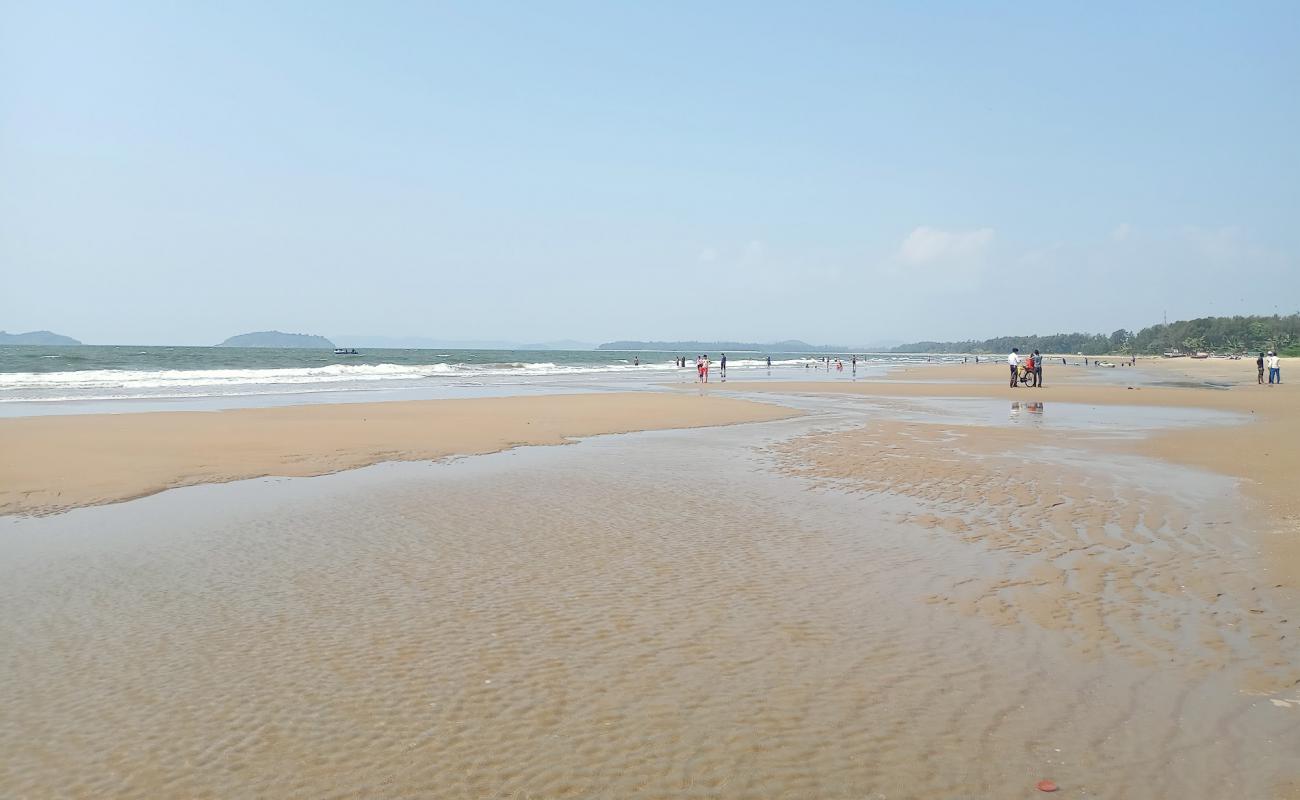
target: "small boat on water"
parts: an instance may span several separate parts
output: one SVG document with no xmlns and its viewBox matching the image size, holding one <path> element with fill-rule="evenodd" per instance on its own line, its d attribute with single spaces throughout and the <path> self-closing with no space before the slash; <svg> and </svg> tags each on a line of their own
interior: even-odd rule
<svg viewBox="0 0 1300 800">
<path fill-rule="evenodd" d="M 358 351 L 353 348 L 334 348 L 334 355 L 359 355 Z"/>
</svg>

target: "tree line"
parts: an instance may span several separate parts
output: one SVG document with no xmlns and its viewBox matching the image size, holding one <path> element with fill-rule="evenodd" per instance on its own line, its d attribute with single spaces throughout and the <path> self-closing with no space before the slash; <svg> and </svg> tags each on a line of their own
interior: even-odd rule
<svg viewBox="0 0 1300 800">
<path fill-rule="evenodd" d="M 1082 353 L 1088 355 L 1118 354 L 1155 355 L 1170 351 L 1193 354 L 1199 351 L 1230 354 L 1275 350 L 1283 355 L 1300 355 L 1300 313 L 1284 316 L 1253 316 L 1207 317 L 1151 326 L 1136 332 L 1120 329 L 1109 334 L 1063 333 L 1040 336 L 1005 336 L 980 341 L 974 340 L 944 342 L 926 341 L 907 344 L 894 348 L 894 352 L 931 353 L 1003 353 L 1017 346 L 1023 351 L 1036 349 L 1046 353 Z"/>
</svg>

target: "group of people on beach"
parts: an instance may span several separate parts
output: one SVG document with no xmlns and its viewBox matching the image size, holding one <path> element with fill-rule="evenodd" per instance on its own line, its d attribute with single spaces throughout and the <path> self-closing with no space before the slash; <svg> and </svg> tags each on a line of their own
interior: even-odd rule
<svg viewBox="0 0 1300 800">
<path fill-rule="evenodd" d="M 1266 356 L 1265 352 L 1260 352 L 1256 361 L 1258 372 L 1258 383 L 1261 385 L 1265 384 L 1265 370 L 1267 367 L 1268 373 L 1267 385 L 1281 384 L 1280 368 L 1280 359 L 1275 351 L 1269 351 Z"/>
<path fill-rule="evenodd" d="M 1036 348 L 1031 354 L 1022 358 L 1019 353 L 1019 348 L 1013 348 L 1008 356 L 1008 363 L 1010 370 L 1010 388 L 1017 388 L 1023 381 L 1028 387 L 1042 388 L 1042 367 L 1043 357 Z"/>
<path fill-rule="evenodd" d="M 708 382 L 710 373 L 712 366 L 712 362 L 708 354 L 702 354 L 697 356 L 695 363 L 699 382 L 704 383 Z M 720 376 L 724 379 L 726 378 L 727 362 L 727 355 L 723 353 L 720 359 L 719 366 Z M 678 359 L 679 366 L 685 367 L 687 357 L 683 356 Z M 770 356 L 768 362 L 770 367 Z"/>
</svg>

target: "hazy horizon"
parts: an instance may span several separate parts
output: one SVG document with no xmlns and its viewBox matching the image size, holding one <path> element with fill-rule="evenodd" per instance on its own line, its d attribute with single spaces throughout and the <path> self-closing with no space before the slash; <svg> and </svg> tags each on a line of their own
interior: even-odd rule
<svg viewBox="0 0 1300 800">
<path fill-rule="evenodd" d="M 997 6 L 819 4 L 808 8 L 730 4 L 372 7 L 231 3 L 218 6 L 0 3 L 0 258 L 0 328 L 13 332 L 46 329 L 93 343 L 207 345 L 250 331 L 507 341 L 724 340 L 848 345 L 1126 329 L 1209 315 L 1294 313 L 1300 303 L 1300 55 L 1294 45 L 1300 6 Z"/>
</svg>

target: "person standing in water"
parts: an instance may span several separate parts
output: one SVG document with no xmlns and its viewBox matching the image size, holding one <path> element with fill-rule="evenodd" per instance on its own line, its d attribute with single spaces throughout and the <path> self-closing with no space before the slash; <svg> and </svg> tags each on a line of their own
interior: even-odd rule
<svg viewBox="0 0 1300 800">
<path fill-rule="evenodd" d="M 720 362 L 720 376 L 724 379 L 726 378 L 727 362 L 727 357 L 725 353 L 722 352 Z"/>
<path fill-rule="evenodd" d="M 767 354 L 766 359 L 766 365 L 769 370 L 771 367 L 771 356 Z"/>
</svg>

